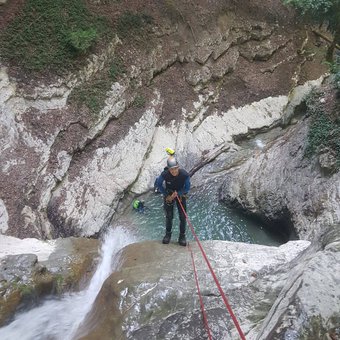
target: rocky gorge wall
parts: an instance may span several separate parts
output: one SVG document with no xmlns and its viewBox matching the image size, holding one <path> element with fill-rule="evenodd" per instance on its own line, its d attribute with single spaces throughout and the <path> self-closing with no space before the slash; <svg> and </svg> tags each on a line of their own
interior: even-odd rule
<svg viewBox="0 0 340 340">
<path fill-rule="evenodd" d="M 189 2 L 177 2 L 176 14 L 157 3 L 148 8 L 154 19 L 148 38 L 147 48 L 117 37 L 102 51 L 90 57 L 85 68 L 49 84 L 29 82 L 9 76 L 11 70 L 2 65 L 0 75 L 1 138 L 0 228 L 2 234 L 25 237 L 51 238 L 74 235 L 95 235 L 109 224 L 117 209 L 122 198 L 129 192 L 138 194 L 151 188 L 155 177 L 164 162 L 164 147 L 171 146 L 177 150 L 182 164 L 190 170 L 209 152 L 231 147 L 234 137 L 278 123 L 288 100 L 287 96 L 291 88 L 319 78 L 325 69 L 320 63 L 320 55 L 309 52 L 317 42 L 314 35 L 296 22 L 293 14 L 278 1 L 266 4 L 255 1 L 236 6 L 233 2 L 201 2 L 194 5 Z M 84 85 L 100 73 L 102 68 L 118 54 L 126 65 L 126 74 L 113 84 L 106 95 L 105 105 L 98 115 L 91 115 L 87 110 L 74 106 L 68 99 L 75 87 Z M 143 96 L 145 103 L 142 108 L 132 105 L 137 96 Z M 143 4 L 133 1 L 130 10 L 138 10 Z M 106 5 L 99 2 L 97 8 L 104 9 Z"/>
<path fill-rule="evenodd" d="M 288 225 L 294 228 L 299 237 L 312 241 L 291 241 L 280 247 L 266 247 L 224 242 L 204 242 L 204 246 L 247 339 L 338 339 L 340 335 L 339 305 L 340 301 L 339 281 L 340 237 L 339 209 L 340 185 L 339 172 L 329 172 L 324 161 L 324 154 L 308 159 L 304 154 L 310 117 L 306 116 L 283 130 L 281 136 L 265 144 L 261 150 L 251 154 L 246 161 L 240 162 L 238 157 L 233 158 L 225 154 L 220 154 L 210 164 L 207 172 L 194 174 L 201 178 L 210 174 L 220 174 L 224 180 L 220 194 L 225 203 L 264 220 L 276 230 Z M 120 337 L 128 339 L 157 338 L 178 338 L 205 339 L 205 332 L 199 309 L 189 253 L 173 245 L 167 247 L 156 242 L 143 242 L 123 249 L 124 261 L 120 270 L 110 276 L 104 284 L 93 308 L 78 333 L 81 339 Z M 218 338 L 233 339 L 238 338 L 236 330 L 226 312 L 197 247 L 193 249 L 205 306 L 211 331 Z M 99 306 L 104 306 L 105 313 L 101 313 Z"/>
<path fill-rule="evenodd" d="M 325 174 L 322 170 L 321 158 L 311 160 L 304 156 L 305 146 L 308 132 L 309 120 L 307 119 L 299 122 L 288 130 L 284 137 L 279 139 L 259 153 L 250 158 L 236 171 L 227 175 L 221 191 L 221 198 L 228 204 L 261 218 L 268 223 L 275 229 L 285 224 L 287 228 L 293 227 L 300 238 L 321 241 L 340 222 L 340 207 L 339 203 L 340 193 L 340 176 L 338 172 L 331 174 Z"/>
<path fill-rule="evenodd" d="M 254 155 L 236 169 L 226 174 L 221 190 L 221 198 L 227 205 L 235 207 L 266 222 L 274 229 L 286 228 L 287 233 L 293 227 L 300 238 L 312 241 L 313 251 L 291 272 L 279 296 L 264 320 L 256 339 L 273 339 L 287 337 L 306 339 L 339 338 L 340 332 L 339 306 L 340 296 L 337 287 L 340 281 L 338 262 L 339 258 L 340 224 L 340 172 L 332 170 L 330 152 L 326 147 L 316 156 L 309 158 L 305 155 L 307 136 L 311 117 L 306 116 L 288 129 L 284 135 L 265 147 L 261 152 Z M 327 84 L 323 96 L 318 99 L 327 107 L 334 107 L 332 103 L 327 103 Z M 340 112 L 334 112 L 337 117 Z"/>
<path fill-rule="evenodd" d="M 54 238 L 73 235 L 94 236 L 107 226 L 128 193 L 138 194 L 150 189 L 165 160 L 164 147 L 175 147 L 184 168 L 193 169 L 213 155 L 225 178 L 220 194 L 224 201 L 266 220 L 273 227 L 292 224 L 300 237 L 311 241 L 290 242 L 278 248 L 213 242 L 206 245 L 228 295 L 235 306 L 248 339 L 280 339 L 284 337 L 308 339 L 336 338 L 339 334 L 339 173 L 323 176 L 316 161 L 309 163 L 303 157 L 303 147 L 306 137 L 307 119 L 285 129 L 282 136 L 251 156 L 228 164 L 229 150 L 240 150 L 237 142 L 240 138 L 282 124 L 314 86 L 320 85 L 325 68 L 320 65 L 320 55 L 311 52 L 317 43 L 311 32 L 295 23 L 293 15 L 279 2 L 245 2 L 239 7 L 231 0 L 224 8 L 220 2 L 200 2 L 193 9 L 191 2 L 178 2 L 177 18 L 157 17 L 151 34 L 154 44 L 146 51 L 125 43 L 117 38 L 100 54 L 92 56 L 84 69 L 50 85 L 22 84 L 10 75 L 11 71 L 2 64 L 0 75 L 0 156 L 1 160 L 0 205 L 0 233 L 20 237 Z M 200 312 L 194 299 L 186 254 L 178 255 L 181 271 L 160 271 L 171 266 L 169 259 L 179 251 L 172 245 L 165 250 L 159 243 L 151 247 L 147 243 L 135 245 L 124 250 L 126 261 L 121 270 L 113 274 L 105 283 L 97 299 L 97 304 L 87 320 L 91 329 L 79 329 L 79 336 L 91 338 L 99 332 L 107 332 L 103 338 L 117 334 L 135 338 L 175 332 L 184 336 L 203 337 L 203 327 L 197 327 Z M 75 87 L 90 80 L 118 52 L 129 65 L 125 76 L 113 84 L 107 95 L 105 106 L 96 117 L 74 107 L 67 99 Z M 231 323 L 221 325 L 223 312 L 217 302 L 217 295 L 200 263 L 200 269 L 210 314 L 217 323 L 216 331 L 219 335 L 236 338 Z M 144 107 L 137 108 L 132 105 L 136 96 L 142 93 L 146 100 Z M 105 308 L 96 310 L 96 306 L 103 307 L 103 300 L 114 310 L 108 321 Z M 99 318 L 104 312 L 105 318 L 100 319 L 106 327 L 96 328 Z M 170 285 L 169 295 L 160 294 Z M 36 258 L 29 257 L 30 263 L 36 265 Z M 157 307 L 155 313 L 149 307 L 149 303 Z M 176 274 L 177 281 L 169 274 Z"/>
<path fill-rule="evenodd" d="M 313 245 L 311 253 L 292 270 L 279 295 L 263 322 L 256 339 L 280 339 L 286 336 L 303 339 L 321 339 L 328 336 L 337 339 L 339 335 L 339 317 L 338 308 L 340 296 L 337 288 L 340 278 L 338 272 L 340 230 L 339 225 L 340 199 L 340 177 L 338 172 L 330 174 L 323 171 L 322 155 L 312 161 L 304 156 L 304 152 L 309 119 L 304 119 L 288 129 L 285 135 L 264 148 L 262 152 L 254 155 L 237 169 L 226 175 L 221 191 L 221 198 L 229 205 L 239 208 L 248 214 L 256 216 L 270 224 L 273 229 L 293 227 L 301 239 L 310 239 Z"/>
<path fill-rule="evenodd" d="M 339 173 L 328 171 L 322 154 L 309 160 L 304 154 L 310 117 L 305 117 L 285 129 L 281 136 L 266 144 L 261 150 L 254 153 L 245 161 L 240 162 L 237 156 L 233 159 L 221 153 L 209 165 L 209 169 L 203 174 L 199 172 L 194 175 L 200 177 L 220 173 L 224 180 L 221 190 L 221 197 L 227 204 L 259 217 L 277 229 L 289 224 L 295 229 L 300 238 L 308 239 L 312 241 L 291 241 L 279 247 L 266 247 L 217 241 L 205 241 L 204 247 L 247 339 L 257 340 L 278 339 L 338 339 L 340 334 L 339 304 L 340 300 L 339 281 L 340 237 L 339 208 Z M 123 249 L 124 261 L 120 270 L 112 274 L 105 282 L 90 313 L 77 333 L 81 339 L 120 337 L 125 339 L 160 338 L 173 339 L 177 338 L 202 339 L 206 336 L 199 308 L 189 253 L 175 245 L 165 246 L 157 242 L 142 242 Z M 225 309 L 197 247 L 193 244 L 193 249 L 209 325 L 214 338 L 237 339 L 238 334 Z"/>
</svg>

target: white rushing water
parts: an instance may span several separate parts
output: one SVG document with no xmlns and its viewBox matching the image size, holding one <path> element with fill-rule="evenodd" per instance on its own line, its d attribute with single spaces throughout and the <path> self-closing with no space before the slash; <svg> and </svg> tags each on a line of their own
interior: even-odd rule
<svg viewBox="0 0 340 340">
<path fill-rule="evenodd" d="M 0 329 L 0 340 L 35 340 L 40 339 L 57 340 L 61 339 L 66 340 L 71 340 L 76 332 L 78 327 L 89 311 L 104 281 L 112 272 L 118 268 L 120 260 L 118 254 L 123 247 L 136 241 L 127 231 L 120 227 L 110 230 L 104 237 L 101 249 L 101 260 L 95 273 L 87 289 L 79 293 L 67 294 L 63 295 L 60 299 L 46 301 L 40 306 L 21 314 L 17 315 L 14 321 L 8 325 Z"/>
</svg>

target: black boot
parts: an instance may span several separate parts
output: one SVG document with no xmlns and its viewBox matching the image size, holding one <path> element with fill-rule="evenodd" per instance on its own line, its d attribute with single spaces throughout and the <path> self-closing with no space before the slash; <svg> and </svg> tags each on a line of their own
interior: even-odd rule
<svg viewBox="0 0 340 340">
<path fill-rule="evenodd" d="M 166 233 L 163 239 L 162 243 L 165 244 L 169 244 L 171 237 L 171 232 L 166 232 Z"/>
<path fill-rule="evenodd" d="M 178 242 L 181 246 L 186 246 L 187 244 L 185 234 L 180 233 L 179 237 Z"/>
</svg>

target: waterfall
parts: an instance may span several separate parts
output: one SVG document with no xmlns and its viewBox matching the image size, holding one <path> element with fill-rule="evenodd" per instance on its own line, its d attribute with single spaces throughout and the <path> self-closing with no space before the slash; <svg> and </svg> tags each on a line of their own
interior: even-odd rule
<svg viewBox="0 0 340 340">
<path fill-rule="evenodd" d="M 77 293 L 69 293 L 64 295 L 60 298 L 46 301 L 40 306 L 16 316 L 13 322 L 6 326 L 0 329 L 0 340 L 8 340 L 18 339 L 25 340 L 42 339 L 57 340 L 62 339 L 71 340 L 80 324 L 90 310 L 93 303 L 106 278 L 115 270 L 117 270 L 120 260 L 118 253 L 123 247 L 136 241 L 123 227 L 117 227 L 113 230 L 111 229 L 104 237 L 101 249 L 101 260 L 93 277 L 87 289 Z"/>
</svg>

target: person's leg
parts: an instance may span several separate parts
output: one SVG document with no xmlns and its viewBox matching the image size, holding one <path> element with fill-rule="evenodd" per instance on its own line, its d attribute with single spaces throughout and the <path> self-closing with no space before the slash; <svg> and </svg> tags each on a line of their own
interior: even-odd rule
<svg viewBox="0 0 340 340">
<path fill-rule="evenodd" d="M 178 241 L 180 245 L 185 246 L 186 246 L 186 239 L 185 235 L 186 229 L 186 218 L 182 208 L 183 206 L 185 213 L 186 211 L 186 199 L 187 198 L 183 197 L 181 199 L 181 206 L 179 203 L 177 199 L 176 200 L 177 207 L 179 215 L 180 223 L 180 232 L 179 239 Z"/>
<path fill-rule="evenodd" d="M 173 211 L 174 203 L 167 203 L 164 198 L 164 207 L 166 218 L 166 233 L 164 237 L 162 242 L 163 244 L 167 244 L 170 242 L 171 236 L 172 225 L 173 217 Z"/>
</svg>

